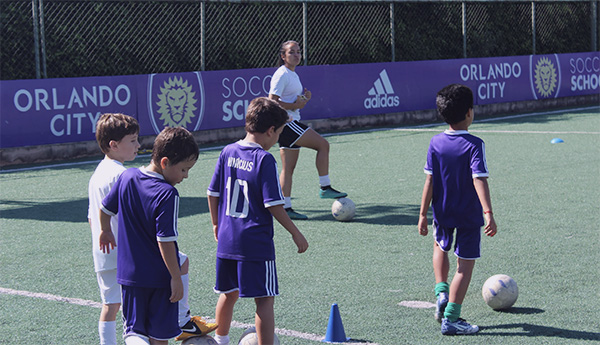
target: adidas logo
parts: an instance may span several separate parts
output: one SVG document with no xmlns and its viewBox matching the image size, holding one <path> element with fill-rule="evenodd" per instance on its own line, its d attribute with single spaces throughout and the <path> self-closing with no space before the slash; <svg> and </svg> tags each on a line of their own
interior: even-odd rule
<svg viewBox="0 0 600 345">
<path fill-rule="evenodd" d="M 385 69 L 380 72 L 379 77 L 375 82 L 374 85 L 368 92 L 369 97 L 364 100 L 364 107 L 367 109 L 380 108 L 395 107 L 400 104 L 398 96 L 394 96 L 394 91 L 390 81 L 387 73 Z"/>
</svg>

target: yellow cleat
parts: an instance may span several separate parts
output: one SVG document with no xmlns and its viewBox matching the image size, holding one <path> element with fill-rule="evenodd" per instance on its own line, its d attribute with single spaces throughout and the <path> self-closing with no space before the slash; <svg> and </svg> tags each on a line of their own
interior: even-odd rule
<svg viewBox="0 0 600 345">
<path fill-rule="evenodd" d="M 215 330 L 219 326 L 215 323 L 209 323 L 204 320 L 198 316 L 192 316 L 190 320 L 181 328 L 182 334 L 175 338 L 176 341 L 182 341 L 188 338 L 198 336 L 202 336 L 206 335 Z"/>
</svg>

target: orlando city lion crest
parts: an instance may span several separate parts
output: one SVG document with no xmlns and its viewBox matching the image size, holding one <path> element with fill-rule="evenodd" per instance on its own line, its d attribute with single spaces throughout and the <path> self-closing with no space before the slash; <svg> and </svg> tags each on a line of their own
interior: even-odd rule
<svg viewBox="0 0 600 345">
<path fill-rule="evenodd" d="M 549 56 L 538 57 L 532 56 L 530 64 L 532 79 L 532 90 L 536 99 L 545 98 L 558 97 L 560 78 L 560 71 L 557 66 L 559 65 L 558 58 Z"/>
<path fill-rule="evenodd" d="M 149 103 L 150 116 L 152 124 L 156 133 L 158 133 L 165 127 L 183 127 L 191 131 L 198 130 L 202 121 L 204 107 L 203 100 L 203 91 L 202 82 L 199 72 L 194 73 L 155 75 L 151 76 L 149 82 Z"/>
</svg>

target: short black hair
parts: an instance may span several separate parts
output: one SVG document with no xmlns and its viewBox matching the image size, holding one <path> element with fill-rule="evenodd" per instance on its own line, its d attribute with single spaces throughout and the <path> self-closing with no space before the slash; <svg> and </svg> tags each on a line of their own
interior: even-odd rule
<svg viewBox="0 0 600 345">
<path fill-rule="evenodd" d="M 466 117 L 469 110 L 473 108 L 473 94 L 471 89 L 465 85 L 457 84 L 451 84 L 441 89 L 437 94 L 436 101 L 438 113 L 447 124 L 454 124 L 463 121 Z"/>
<path fill-rule="evenodd" d="M 166 127 L 159 133 L 154 142 L 152 154 L 152 161 L 156 164 L 160 164 L 160 160 L 166 156 L 169 160 L 169 164 L 174 165 L 182 161 L 197 160 L 199 155 L 199 147 L 192 133 L 182 127 Z"/>
<path fill-rule="evenodd" d="M 288 120 L 288 115 L 285 109 L 282 108 L 277 102 L 265 97 L 258 97 L 251 101 L 248 107 L 245 120 L 245 130 L 249 133 L 263 133 L 267 132 L 269 128 L 273 126 L 277 129 L 285 124 Z"/>
</svg>

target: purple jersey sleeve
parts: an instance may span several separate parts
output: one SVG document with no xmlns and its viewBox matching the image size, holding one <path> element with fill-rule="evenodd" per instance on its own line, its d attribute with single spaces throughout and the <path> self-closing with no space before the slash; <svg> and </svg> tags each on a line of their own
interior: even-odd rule
<svg viewBox="0 0 600 345">
<path fill-rule="evenodd" d="M 262 190 L 264 206 L 267 208 L 278 205 L 283 205 L 284 202 L 278 178 L 277 167 L 276 161 L 272 155 L 269 155 L 264 157 L 261 167 L 260 175 L 262 179 Z"/>
</svg>

